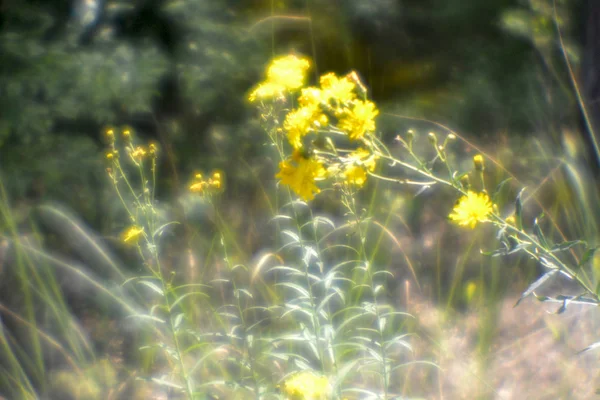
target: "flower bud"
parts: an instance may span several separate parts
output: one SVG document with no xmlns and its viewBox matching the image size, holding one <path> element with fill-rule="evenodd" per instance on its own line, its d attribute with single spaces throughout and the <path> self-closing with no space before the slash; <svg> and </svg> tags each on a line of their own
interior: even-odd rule
<svg viewBox="0 0 600 400">
<path fill-rule="evenodd" d="M 483 171 L 484 169 L 484 160 L 482 155 L 480 154 L 476 155 L 473 158 L 474 167 L 476 171 Z"/>
<path fill-rule="evenodd" d="M 436 148 L 437 148 L 437 137 L 434 132 L 429 132 L 428 135 L 428 139 L 432 145 Z"/>
</svg>

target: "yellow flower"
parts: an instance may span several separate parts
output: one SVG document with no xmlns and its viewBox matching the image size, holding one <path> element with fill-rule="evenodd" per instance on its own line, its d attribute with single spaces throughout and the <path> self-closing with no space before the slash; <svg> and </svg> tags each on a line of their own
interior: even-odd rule
<svg viewBox="0 0 600 400">
<path fill-rule="evenodd" d="M 367 149 L 359 148 L 349 154 L 347 160 L 356 164 L 361 165 L 368 169 L 371 173 L 375 169 L 378 157 L 371 153 Z"/>
<path fill-rule="evenodd" d="M 288 139 L 294 149 L 300 149 L 303 144 L 303 138 L 316 126 L 321 123 L 318 121 L 323 121 L 323 116 L 317 108 L 311 107 L 301 107 L 288 113 L 284 122 L 283 128 L 287 131 Z"/>
<path fill-rule="evenodd" d="M 303 107 L 310 107 L 314 108 L 319 107 L 322 102 L 326 102 L 327 98 L 325 97 L 323 92 L 319 89 L 314 87 L 309 87 L 301 90 L 301 95 L 298 99 L 299 105 Z"/>
<path fill-rule="evenodd" d="M 374 118 L 380 113 L 372 102 L 358 100 L 354 102 L 352 109 L 346 108 L 341 112 L 340 118 L 337 126 L 342 130 L 347 132 L 351 140 L 361 139 L 367 132 L 375 131 L 375 123 Z"/>
<path fill-rule="evenodd" d="M 200 182 L 195 182 L 191 184 L 190 183 L 189 189 L 191 192 L 196 193 L 202 193 L 206 184 L 204 181 L 198 181 Z"/>
<path fill-rule="evenodd" d="M 156 143 L 152 142 L 149 145 L 149 150 L 148 150 L 151 157 L 156 157 L 158 152 L 158 146 Z"/>
<path fill-rule="evenodd" d="M 315 180 L 323 178 L 327 172 L 321 163 L 313 159 L 307 159 L 295 151 L 292 159 L 288 159 L 280 162 L 279 166 L 280 170 L 276 177 L 280 179 L 282 184 L 287 185 L 299 196 L 306 201 L 312 200 L 315 193 L 319 193 L 320 189 L 315 185 Z"/>
<path fill-rule="evenodd" d="M 122 233 L 122 241 L 125 243 L 136 243 L 144 233 L 144 229 L 140 227 L 136 226 L 132 226 Z"/>
<path fill-rule="evenodd" d="M 323 97 L 327 100 L 332 99 L 339 103 L 346 103 L 355 99 L 356 95 L 354 91 L 356 85 L 346 77 L 339 78 L 333 73 L 329 73 L 320 77 L 321 88 L 323 92 Z"/>
<path fill-rule="evenodd" d="M 113 145 L 115 142 L 115 138 L 114 129 L 112 128 L 107 128 L 104 132 L 104 137 L 108 144 Z"/>
<path fill-rule="evenodd" d="M 143 159 L 146 155 L 147 153 L 146 149 L 141 146 L 137 146 L 131 153 L 131 156 L 134 160 L 139 161 Z"/>
<path fill-rule="evenodd" d="M 307 59 L 291 55 L 277 58 L 272 61 L 267 70 L 267 79 L 258 85 L 250 94 L 248 98 L 252 102 L 261 99 L 281 98 L 286 91 L 293 91 L 299 89 L 304 83 L 306 76 L 306 72 L 311 65 Z"/>
<path fill-rule="evenodd" d="M 356 165 L 350 165 L 345 169 L 344 173 L 344 177 L 347 183 L 360 187 L 363 186 L 367 179 L 367 174 L 364 168 L 360 166 Z"/>
<path fill-rule="evenodd" d="M 222 177 L 222 173 L 218 171 L 216 171 L 212 173 L 212 178 L 209 179 L 208 183 L 210 187 L 216 191 L 217 191 L 221 190 L 223 186 Z"/>
<path fill-rule="evenodd" d="M 258 99 L 262 99 L 283 98 L 285 87 L 281 85 L 270 82 L 266 82 L 258 85 L 250 94 L 248 98 L 250 102 L 254 102 Z"/>
<path fill-rule="evenodd" d="M 322 400 L 327 399 L 330 391 L 329 383 L 327 378 L 323 376 L 318 376 L 311 372 L 307 371 L 303 371 L 293 375 L 292 377 L 285 381 L 283 388 L 283 392 L 287 395 L 290 400 Z"/>
<path fill-rule="evenodd" d="M 476 171 L 483 171 L 484 167 L 484 160 L 482 155 L 480 154 L 478 154 L 473 157 L 474 167 Z"/>
<path fill-rule="evenodd" d="M 126 128 L 122 131 L 123 141 L 127 144 L 131 143 L 132 137 L 132 133 L 130 129 Z"/>
<path fill-rule="evenodd" d="M 476 193 L 472 191 L 469 191 L 466 196 L 461 197 L 449 217 L 454 222 L 462 226 L 470 226 L 470 228 L 474 228 L 477 223 L 486 221 L 488 216 L 493 210 L 489 196 L 485 193 Z"/>
<path fill-rule="evenodd" d="M 369 152 L 369 151 L 362 148 L 359 148 L 348 155 L 344 161 L 345 166 L 344 173 L 344 177 L 347 183 L 361 187 L 363 186 L 367 179 L 367 171 L 374 171 L 376 165 L 377 157 Z"/>
<path fill-rule="evenodd" d="M 306 71 L 309 69 L 310 65 L 309 61 L 304 58 L 300 58 L 294 55 L 290 55 L 274 59 L 269 66 L 267 72 L 267 81 L 280 85 L 290 90 L 295 90 L 303 86 L 306 75 Z"/>
</svg>

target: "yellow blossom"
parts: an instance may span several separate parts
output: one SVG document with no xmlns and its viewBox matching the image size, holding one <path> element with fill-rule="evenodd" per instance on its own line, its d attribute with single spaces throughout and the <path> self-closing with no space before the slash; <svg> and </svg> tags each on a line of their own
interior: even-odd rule
<svg viewBox="0 0 600 400">
<path fill-rule="evenodd" d="M 144 229 L 140 227 L 136 226 L 132 226 L 125 230 L 122 234 L 122 241 L 125 243 L 135 243 L 140 239 L 144 232 Z"/>
<path fill-rule="evenodd" d="M 152 142 L 149 144 L 148 151 L 151 157 L 156 157 L 158 152 L 158 146 L 156 143 Z"/>
<path fill-rule="evenodd" d="M 106 140 L 108 144 L 113 145 L 115 142 L 115 138 L 114 129 L 110 128 L 107 128 L 104 133 L 105 140 Z"/>
<path fill-rule="evenodd" d="M 127 144 L 131 143 L 132 138 L 132 134 L 130 129 L 127 128 L 122 131 L 123 141 Z"/>
<path fill-rule="evenodd" d="M 139 161 L 143 159 L 146 156 L 147 152 L 145 148 L 141 146 L 137 146 L 131 153 L 131 156 L 134 160 Z"/>
<path fill-rule="evenodd" d="M 470 228 L 474 228 L 478 222 L 482 222 L 487 221 L 487 216 L 493 211 L 492 204 L 489 197 L 486 193 L 476 193 L 472 191 L 468 191 L 467 195 L 460 198 L 449 217 L 453 221 L 462 226 L 470 226 Z"/>
<path fill-rule="evenodd" d="M 222 187 L 223 183 L 222 182 L 222 176 L 221 172 L 218 171 L 214 171 L 212 175 L 208 182 L 209 186 L 213 188 L 214 190 L 218 191 L 223 188 Z"/>
<path fill-rule="evenodd" d="M 329 73 L 322 76 L 320 79 L 321 88 L 323 92 L 323 97 L 327 99 L 327 100 L 332 99 L 339 104 L 347 103 L 355 99 L 356 95 L 354 91 L 355 85 L 351 80 L 346 77 L 339 78 L 333 73 Z"/>
<path fill-rule="evenodd" d="M 116 150 L 111 150 L 106 152 L 105 157 L 107 160 L 111 161 L 116 158 L 118 158 L 118 151 Z"/>
<path fill-rule="evenodd" d="M 296 151 L 292 158 L 279 162 L 280 171 L 275 177 L 280 179 L 282 184 L 287 185 L 299 196 L 304 200 L 309 201 L 313 199 L 315 193 L 321 192 L 314 181 L 325 177 L 326 171 L 321 163 L 313 159 L 308 159 L 302 156 Z"/>
<path fill-rule="evenodd" d="M 483 171 L 484 167 L 484 160 L 482 155 L 480 154 L 478 154 L 473 157 L 474 167 L 476 171 Z"/>
<path fill-rule="evenodd" d="M 294 149 L 300 149 L 303 144 L 303 138 L 316 126 L 321 123 L 318 121 L 323 121 L 323 116 L 317 108 L 311 107 L 301 107 L 288 113 L 284 122 L 283 127 L 287 131 L 288 139 Z"/>
<path fill-rule="evenodd" d="M 353 107 L 351 109 L 345 108 L 340 115 L 338 126 L 340 129 L 347 132 L 351 140 L 361 139 L 367 132 L 375 131 L 375 123 L 374 119 L 379 113 L 373 102 L 357 100 L 353 103 Z"/>
<path fill-rule="evenodd" d="M 204 181 L 198 181 L 200 182 L 195 182 L 191 184 L 190 183 L 189 189 L 191 192 L 196 193 L 202 193 L 206 185 Z"/>
<path fill-rule="evenodd" d="M 330 386 L 328 380 L 325 376 L 320 376 L 308 371 L 304 371 L 293 375 L 292 377 L 286 380 L 283 386 L 283 392 L 287 395 L 290 400 L 323 400 L 327 399 L 330 393 Z"/>
<path fill-rule="evenodd" d="M 286 88 L 284 86 L 270 82 L 266 82 L 258 85 L 250 94 L 248 98 L 251 103 L 259 99 L 263 100 L 275 98 L 283 98 L 284 94 Z"/>
<path fill-rule="evenodd" d="M 347 183 L 360 187 L 363 186 L 367 179 L 367 174 L 364 168 L 360 166 L 356 165 L 349 165 L 344 172 L 344 177 Z"/>
<path fill-rule="evenodd" d="M 307 59 L 291 55 L 277 58 L 272 61 L 267 70 L 267 79 L 255 87 L 248 97 L 251 102 L 261 99 L 263 100 L 283 97 L 286 91 L 293 91 L 299 89 L 304 83 L 306 76 L 306 72 L 311 65 Z"/>
<path fill-rule="evenodd" d="M 377 157 L 371 153 L 367 150 L 362 148 L 358 148 L 350 154 L 347 158 L 348 161 L 361 165 L 368 169 L 369 171 L 373 172 L 375 169 L 377 161 Z"/>
<path fill-rule="evenodd" d="M 294 55 L 289 55 L 274 59 L 269 66 L 267 72 L 267 81 L 283 86 L 287 89 L 291 90 L 295 90 L 303 86 L 306 75 L 306 71 L 309 69 L 310 65 L 309 61 L 304 58 L 300 58 Z"/>
<path fill-rule="evenodd" d="M 319 89 L 315 87 L 309 87 L 301 90 L 301 94 L 299 98 L 298 97 L 298 102 L 301 107 L 311 107 L 315 108 L 319 106 L 322 102 L 328 100 L 324 96 L 323 92 Z"/>
</svg>

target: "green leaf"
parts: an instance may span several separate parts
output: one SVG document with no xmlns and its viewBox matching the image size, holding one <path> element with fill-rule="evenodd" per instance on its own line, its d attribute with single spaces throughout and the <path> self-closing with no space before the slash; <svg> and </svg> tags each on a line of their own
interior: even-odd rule
<svg viewBox="0 0 600 400">
<path fill-rule="evenodd" d="M 576 353 L 576 354 L 580 354 L 594 349 L 598 347 L 600 347 L 600 342 L 597 342 L 593 344 Z"/>
<path fill-rule="evenodd" d="M 538 221 L 543 217 L 541 215 L 539 218 L 535 218 L 534 220 L 533 231 L 534 234 L 537 238 L 539 242 L 545 249 L 549 249 L 550 247 L 542 231 Z"/>
<path fill-rule="evenodd" d="M 522 294 L 518 301 L 516 303 L 514 307 L 518 306 L 522 300 L 528 296 L 532 293 L 538 288 L 542 285 L 558 271 L 557 269 L 552 269 L 543 275 L 529 286 Z"/>
<path fill-rule="evenodd" d="M 497 199 L 500 194 L 501 190 L 504 188 L 505 184 L 512 180 L 512 178 L 508 177 L 510 178 L 505 179 L 498 184 L 495 189 L 492 196 L 492 201 L 495 205 L 497 203 Z"/>
<path fill-rule="evenodd" d="M 586 245 L 586 242 L 581 240 L 574 240 L 572 241 L 567 241 L 557 244 L 556 244 L 552 247 L 551 252 L 565 251 L 577 245 Z"/>
<path fill-rule="evenodd" d="M 594 247 L 587 250 L 586 251 L 583 256 L 581 260 L 578 265 L 578 268 L 580 268 L 590 261 L 593 257 L 595 253 L 598 249 L 600 247 Z"/>
<path fill-rule="evenodd" d="M 155 283 L 146 280 L 142 280 L 137 282 L 148 287 L 157 293 L 162 296 L 164 296 L 164 293 L 162 289 L 158 287 Z"/>
<path fill-rule="evenodd" d="M 522 203 L 521 198 L 526 188 L 523 188 L 518 194 L 515 201 L 515 220 L 516 226 L 519 230 L 523 230 L 522 213 Z"/>
</svg>

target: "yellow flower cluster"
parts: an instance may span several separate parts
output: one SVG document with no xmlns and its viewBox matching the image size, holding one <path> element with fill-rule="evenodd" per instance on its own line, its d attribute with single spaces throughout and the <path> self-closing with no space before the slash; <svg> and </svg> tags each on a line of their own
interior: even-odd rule
<svg viewBox="0 0 600 400">
<path fill-rule="evenodd" d="M 287 185 L 299 196 L 305 200 L 309 201 L 313 199 L 315 193 L 321 192 L 314 181 L 325 178 L 326 171 L 321 162 L 311 158 L 307 158 L 298 151 L 294 151 L 291 157 L 279 163 L 280 171 L 275 177 L 280 179 L 282 184 Z"/>
<path fill-rule="evenodd" d="M 375 118 L 379 112 L 374 104 L 369 101 L 356 99 L 357 84 L 363 87 L 359 82 L 355 83 L 349 76 L 357 78 L 355 73 L 340 78 L 331 72 L 320 77 L 320 88 L 310 87 L 302 89 L 298 102 L 300 107 L 288 113 L 284 123 L 284 129 L 287 133 L 288 139 L 294 150 L 303 147 L 303 138 L 310 133 L 327 126 L 330 121 L 330 116 L 334 116 L 337 120 L 337 128 L 347 134 L 350 140 L 358 140 L 375 130 Z"/>
<path fill-rule="evenodd" d="M 267 71 L 267 79 L 256 87 L 249 95 L 250 101 L 271 99 L 281 97 L 285 93 L 301 89 L 298 99 L 298 107 L 287 112 L 282 127 L 293 152 L 292 156 L 278 164 L 280 169 L 276 176 L 282 184 L 290 186 L 295 193 L 305 200 L 312 200 L 315 194 L 320 191 L 315 182 L 324 178 L 328 170 L 330 177 L 340 174 L 346 183 L 360 187 L 364 185 L 370 172 L 374 171 L 377 159 L 367 150 L 360 148 L 347 157 L 321 157 L 306 146 L 306 137 L 311 134 L 316 134 L 320 140 L 329 134 L 344 135 L 351 141 L 361 141 L 376 130 L 375 119 L 379 112 L 374 103 L 365 99 L 366 89 L 355 72 L 340 77 L 333 73 L 328 73 L 320 77 L 318 87 L 303 87 L 307 71 L 310 66 L 308 60 L 294 56 L 285 56 L 273 60 Z"/>
<path fill-rule="evenodd" d="M 138 226 L 134 225 L 125 230 L 121 235 L 121 238 L 124 243 L 128 244 L 132 244 L 137 243 L 144 233 L 144 229 Z"/>
<path fill-rule="evenodd" d="M 478 222 L 484 222 L 488 220 L 488 215 L 494 210 L 489 196 L 485 193 L 477 193 L 470 190 L 466 195 L 460 198 L 449 217 L 454 222 L 462 226 L 468 226 L 473 229 Z"/>
<path fill-rule="evenodd" d="M 303 371 L 294 375 L 284 383 L 283 392 L 287 395 L 289 400 L 324 400 L 328 398 L 330 390 L 330 386 L 327 378 L 323 376 L 318 376 L 311 372 L 307 371 Z"/>
<path fill-rule="evenodd" d="M 213 194 L 222 191 L 223 187 L 222 173 L 218 171 L 214 171 L 209 178 L 205 179 L 201 173 L 196 173 L 192 182 L 189 186 L 189 190 L 194 193 L 203 194 Z"/>
</svg>

